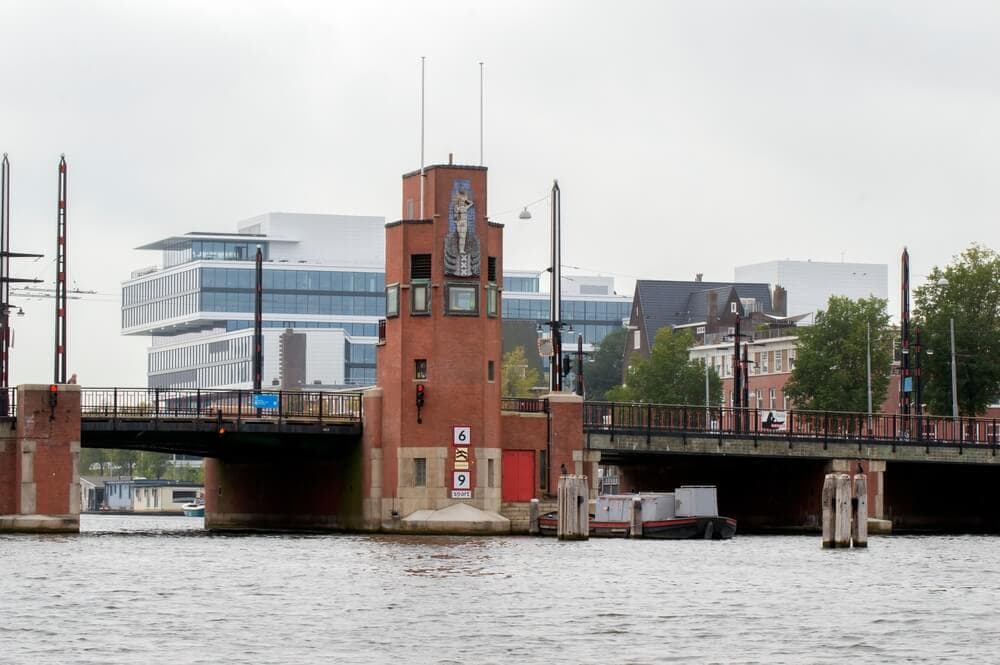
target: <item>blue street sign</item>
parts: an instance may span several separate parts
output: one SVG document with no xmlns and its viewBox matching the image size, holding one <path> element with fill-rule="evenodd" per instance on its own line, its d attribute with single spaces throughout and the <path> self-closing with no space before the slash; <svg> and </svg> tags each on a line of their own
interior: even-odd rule
<svg viewBox="0 0 1000 665">
<path fill-rule="evenodd" d="M 253 394 L 253 407 L 260 409 L 273 409 L 278 408 L 278 404 L 279 396 L 274 393 L 269 393 L 265 394 Z"/>
<path fill-rule="evenodd" d="M 913 391 L 912 384 L 912 377 L 904 377 L 904 381 L 903 390 L 904 393 L 909 393 Z"/>
</svg>

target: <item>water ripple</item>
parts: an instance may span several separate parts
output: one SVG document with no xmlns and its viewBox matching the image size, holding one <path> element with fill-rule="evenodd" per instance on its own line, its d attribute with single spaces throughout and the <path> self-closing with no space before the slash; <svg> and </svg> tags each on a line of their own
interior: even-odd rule
<svg viewBox="0 0 1000 665">
<path fill-rule="evenodd" d="M 204 533 L 198 519 L 83 516 L 80 537 L 0 536 L 0 663 L 328 663 L 738 663 L 995 663 L 1000 644 L 994 627 L 1000 610 L 1000 573 L 990 563 L 1000 539 L 985 537 L 874 537 L 867 552 L 822 551 L 816 537 L 740 537 L 728 542 L 594 540 L 577 544 L 530 538 L 395 537 L 375 535 L 216 535 Z"/>
</svg>

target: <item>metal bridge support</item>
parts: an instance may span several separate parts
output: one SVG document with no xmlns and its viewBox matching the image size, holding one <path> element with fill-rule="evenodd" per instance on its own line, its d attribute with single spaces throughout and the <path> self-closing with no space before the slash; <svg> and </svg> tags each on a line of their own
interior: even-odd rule
<svg viewBox="0 0 1000 665">
<path fill-rule="evenodd" d="M 78 466 L 80 450 L 80 388 L 74 385 L 23 385 L 18 387 L 17 398 L 16 422 L 0 421 L 0 532 L 79 532 L 80 492 Z"/>
</svg>

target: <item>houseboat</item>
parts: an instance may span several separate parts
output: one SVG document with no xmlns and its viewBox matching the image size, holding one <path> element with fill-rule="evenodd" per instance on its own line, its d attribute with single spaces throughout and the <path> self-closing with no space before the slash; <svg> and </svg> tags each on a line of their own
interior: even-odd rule
<svg viewBox="0 0 1000 665">
<path fill-rule="evenodd" d="M 639 498 L 641 513 L 641 537 L 657 539 L 729 539 L 735 535 L 737 524 L 736 519 L 718 515 L 716 486 L 680 486 L 674 492 L 600 495 L 595 502 L 595 513 L 590 516 L 589 527 L 591 537 L 628 537 L 632 535 L 632 513 L 634 500 Z M 557 535 L 558 513 L 551 512 L 539 517 L 539 532 L 543 535 Z"/>
</svg>

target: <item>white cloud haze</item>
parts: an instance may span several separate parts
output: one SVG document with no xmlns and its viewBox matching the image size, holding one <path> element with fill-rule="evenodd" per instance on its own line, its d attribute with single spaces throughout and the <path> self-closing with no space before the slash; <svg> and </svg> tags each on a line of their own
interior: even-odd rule
<svg viewBox="0 0 1000 665">
<path fill-rule="evenodd" d="M 543 268 L 549 260 L 546 206 L 535 206 L 531 223 L 516 219 L 520 207 L 543 196 L 557 177 L 563 192 L 563 263 L 618 277 L 619 291 L 630 292 L 634 278 L 730 279 L 735 265 L 786 258 L 890 264 L 890 293 L 898 294 L 898 258 L 904 244 L 910 247 L 913 284 L 976 240 L 997 248 L 1000 194 L 1000 7 L 990 3 L 844 2 L 285 2 L 44 2 L 0 1 L 0 149 L 12 160 L 12 250 L 47 254 L 41 261 L 13 260 L 14 276 L 54 279 L 57 163 L 63 151 L 69 164 L 69 278 L 72 286 L 106 295 L 70 301 L 69 366 L 86 385 L 145 385 L 145 338 L 120 337 L 120 284 L 133 269 L 159 262 L 159 255 L 132 249 L 163 236 L 195 230 L 234 231 L 236 221 L 268 210 L 400 216 L 400 175 L 419 167 L 420 56 L 426 56 L 426 162 L 479 163 L 479 61 L 485 62 L 485 163 L 490 169 L 490 217 L 506 223 L 506 268 Z M 11 383 L 48 382 L 52 377 L 53 300 L 17 300 Z"/>
</svg>

